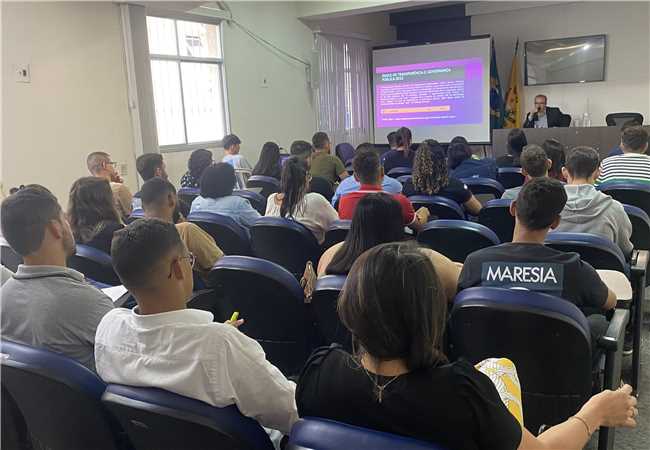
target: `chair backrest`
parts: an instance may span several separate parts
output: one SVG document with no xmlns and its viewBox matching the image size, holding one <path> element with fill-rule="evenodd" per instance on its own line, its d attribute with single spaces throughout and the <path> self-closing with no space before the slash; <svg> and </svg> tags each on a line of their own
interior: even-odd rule
<svg viewBox="0 0 650 450">
<path fill-rule="evenodd" d="M 250 202 L 252 207 L 258 211 L 261 215 L 265 214 L 267 202 L 265 197 L 258 193 L 246 190 L 235 190 L 232 194 L 246 199 Z"/>
<path fill-rule="evenodd" d="M 510 214 L 509 209 L 511 200 L 507 199 L 495 199 L 487 202 L 482 208 L 479 214 L 479 222 L 495 232 L 499 239 L 502 243 L 511 242 L 513 237 L 515 222 L 515 218 Z"/>
<path fill-rule="evenodd" d="M 257 257 L 268 260 L 280 265 L 298 277 L 303 274 L 307 261 L 311 261 L 315 268 L 321 255 L 321 248 L 314 236 L 308 229 L 301 224 L 293 220 L 277 217 L 260 217 L 250 229 L 253 254 Z"/>
<path fill-rule="evenodd" d="M 315 285 L 311 303 L 316 323 L 317 328 L 326 345 L 333 343 L 337 343 L 343 346 L 348 352 L 352 352 L 352 345 L 351 334 L 341 322 L 337 312 L 337 305 L 338 297 L 347 277 L 342 275 L 326 275 L 319 278 Z"/>
<path fill-rule="evenodd" d="M 509 358 L 515 365 L 521 385 L 524 417 L 524 422 L 529 430 L 537 431 L 542 424 L 552 425 L 562 422 L 575 413 L 591 395 L 591 350 L 589 326 L 583 313 L 573 304 L 565 300 L 537 292 L 509 289 L 480 287 L 464 290 L 456 296 L 450 318 L 449 339 L 453 358 L 464 357 L 473 364 L 488 358 L 497 357 Z"/>
<path fill-rule="evenodd" d="M 3 340 L 0 344 L 0 351 L 3 355 L 0 359 L 2 388 L 11 396 L 25 421 L 35 448 L 46 448 L 54 450 L 88 449 L 111 450 L 118 448 L 117 426 L 101 405 L 100 398 L 106 386 L 96 374 L 79 363 L 67 357 L 50 351 Z"/>
<path fill-rule="evenodd" d="M 187 205 L 191 205 L 191 204 L 196 197 L 200 195 L 200 188 L 180 188 L 177 192 L 178 198 L 185 202 Z"/>
<path fill-rule="evenodd" d="M 396 178 L 402 185 L 404 185 L 409 182 L 412 181 L 412 175 L 402 175 Z"/>
<path fill-rule="evenodd" d="M 67 265 L 72 268 L 82 273 L 88 278 L 111 286 L 120 285 L 121 281 L 113 269 L 111 257 L 109 254 L 90 246 L 82 244 L 76 244 L 76 253 L 68 258 Z"/>
<path fill-rule="evenodd" d="M 571 125 L 572 117 L 570 114 L 561 114 L 559 121 L 559 126 L 562 127 L 568 127 Z"/>
<path fill-rule="evenodd" d="M 337 220 L 332 223 L 328 229 L 325 234 L 325 239 L 322 246 L 324 250 L 340 242 L 343 242 L 346 238 L 351 226 L 351 220 Z"/>
<path fill-rule="evenodd" d="M 341 143 L 336 145 L 335 149 L 335 153 L 344 164 L 349 160 L 353 159 L 355 155 L 355 149 L 351 144 L 347 143 Z"/>
<path fill-rule="evenodd" d="M 287 450 L 338 450 L 342 449 L 403 450 L 445 450 L 443 447 L 435 444 L 406 437 L 359 427 L 325 419 L 307 417 L 297 422 L 292 429 Z"/>
<path fill-rule="evenodd" d="M 621 249 L 614 243 L 610 240 L 598 235 L 587 233 L 552 232 L 547 235 L 545 245 L 560 251 L 567 252 L 575 252 L 579 254 L 582 260 L 587 262 L 596 269 L 603 269 L 619 271 L 624 273 L 629 274 L 629 268 Z"/>
<path fill-rule="evenodd" d="M 258 341 L 264 349 L 268 359 L 287 375 L 297 374 L 308 356 L 307 333 L 307 321 L 305 316 L 304 293 L 296 278 L 284 268 L 272 262 L 256 258 L 240 256 L 225 256 L 217 262 L 208 276 L 208 280 L 219 295 L 219 306 L 222 315 L 215 315 L 215 320 L 222 321 L 228 319 L 234 311 L 238 311 L 245 322 L 241 329 L 245 334 Z"/>
<path fill-rule="evenodd" d="M 280 186 L 280 182 L 276 178 L 267 176 L 258 175 L 254 175 L 249 177 L 247 181 L 246 186 L 250 188 L 261 188 L 260 195 L 266 199 L 273 193 L 279 192 Z"/>
<path fill-rule="evenodd" d="M 417 238 L 418 242 L 448 257 L 453 261 L 460 262 L 464 262 L 466 257 L 471 253 L 480 249 L 500 244 L 500 242 L 496 234 L 491 230 L 485 226 L 480 224 L 463 220 L 435 220 L 426 224 L 418 234 Z"/>
<path fill-rule="evenodd" d="M 173 450 L 177 449 L 194 450 L 204 450 L 208 442 L 210 448 L 222 448 L 248 450 L 272 450 L 273 446 L 268 436 L 260 425 L 253 419 L 243 416 L 234 404 L 223 408 L 214 407 L 203 402 L 160 389 L 109 384 L 101 399 L 107 408 L 120 423 L 128 435 L 136 450 Z"/>
<path fill-rule="evenodd" d="M 409 197 L 415 211 L 421 207 L 426 207 L 430 213 L 430 220 L 441 219 L 451 219 L 464 220 L 466 217 L 463 208 L 456 202 L 445 197 L 437 196 L 416 195 Z"/>
<path fill-rule="evenodd" d="M 2 265 L 8 269 L 15 273 L 19 265 L 23 263 L 23 258 L 19 254 L 14 251 L 4 239 L 0 239 L 0 260 Z"/>
<path fill-rule="evenodd" d="M 499 167 L 497 174 L 497 179 L 505 189 L 516 187 L 523 185 L 525 178 L 520 167 Z"/>
<path fill-rule="evenodd" d="M 464 178 L 460 180 L 471 190 L 474 195 L 492 195 L 494 199 L 499 199 L 505 191 L 504 187 L 497 181 L 491 178 L 474 177 L 470 178 Z"/>
<path fill-rule="evenodd" d="M 628 182 L 614 181 L 612 182 L 604 183 L 598 186 L 597 189 L 612 197 L 621 203 L 637 207 L 645 211 L 650 217 L 650 184 L 642 183 L 632 181 Z"/>
<path fill-rule="evenodd" d="M 393 178 L 397 178 L 404 175 L 411 175 L 412 173 L 412 168 L 410 167 L 396 167 L 392 169 L 385 175 L 387 175 Z"/>
<path fill-rule="evenodd" d="M 644 250 L 650 250 L 650 216 L 644 211 L 642 209 L 635 206 L 627 205 L 623 205 L 632 225 L 632 230 L 631 241 L 635 249 Z"/>
<path fill-rule="evenodd" d="M 616 126 L 620 127 L 626 122 L 631 120 L 635 120 L 640 125 L 642 125 L 644 118 L 642 114 L 634 112 L 623 112 L 621 113 L 610 113 L 606 115 L 606 122 L 607 126 Z"/>
<path fill-rule="evenodd" d="M 213 213 L 205 212 L 194 212 L 189 215 L 188 220 L 197 225 L 211 235 L 221 250 L 227 255 L 252 255 L 248 231 L 241 226 L 230 217 Z"/>
</svg>

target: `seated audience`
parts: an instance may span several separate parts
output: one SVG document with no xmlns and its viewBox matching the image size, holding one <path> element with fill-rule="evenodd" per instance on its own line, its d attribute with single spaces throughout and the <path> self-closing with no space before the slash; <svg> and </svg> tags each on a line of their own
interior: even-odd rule
<svg viewBox="0 0 650 450">
<path fill-rule="evenodd" d="M 548 172 L 548 176 L 562 182 L 566 182 L 562 170 L 565 164 L 566 158 L 564 147 L 560 142 L 555 139 L 547 139 L 542 143 L 542 147 L 546 153 L 547 157 L 553 162 Z"/>
<path fill-rule="evenodd" d="M 130 215 L 132 211 L 132 195 L 128 188 L 123 184 L 123 180 L 117 172 L 115 168 L 118 163 L 111 161 L 110 155 L 104 152 L 93 152 L 87 156 L 87 167 L 90 173 L 95 177 L 102 178 L 108 181 L 113 194 L 115 206 L 122 220 L 126 220 Z"/>
<path fill-rule="evenodd" d="M 241 141 L 235 134 L 225 135 L 222 141 L 224 148 L 224 157 L 222 158 L 222 162 L 230 164 L 235 170 L 238 189 L 245 189 L 247 180 L 250 175 L 253 168 L 244 156 L 240 154 L 240 147 Z"/>
<path fill-rule="evenodd" d="M 190 213 L 199 212 L 208 212 L 227 216 L 231 218 L 240 225 L 244 227 L 250 227 L 260 216 L 259 212 L 253 208 L 248 200 L 239 196 L 233 195 L 233 191 L 237 182 L 235 171 L 232 166 L 226 163 L 218 163 L 205 169 L 200 184 L 200 194 L 192 203 Z"/>
<path fill-rule="evenodd" d="M 220 407 L 236 404 L 241 413 L 258 421 L 264 426 L 288 433 L 297 418 L 294 395 L 295 385 L 286 379 L 278 369 L 267 361 L 262 347 L 254 340 L 237 330 L 244 320 L 215 324 L 213 314 L 207 311 L 187 308 L 186 304 L 193 290 L 192 264 L 195 258 L 185 247 L 174 225 L 157 219 L 142 219 L 134 222 L 116 234 L 112 249 L 114 267 L 123 284 L 134 295 L 137 305 L 133 310 L 119 308 L 106 315 L 98 326 L 95 347 L 98 374 L 105 382 L 136 386 L 156 387 Z"/>
<path fill-rule="evenodd" d="M 530 144 L 525 147 L 521 154 L 520 161 L 522 173 L 525 177 L 524 184 L 534 178 L 547 177 L 550 169 L 553 164 L 542 147 L 534 144 Z M 514 200 L 516 199 L 523 186 L 516 186 L 505 191 L 501 198 Z"/>
<path fill-rule="evenodd" d="M 290 149 L 290 154 L 305 161 L 308 170 L 310 171 L 313 157 L 313 147 L 308 141 L 298 140 L 292 143 Z M 333 198 L 334 192 L 332 184 L 325 178 L 318 176 L 312 176 L 307 192 L 317 193 L 321 195 L 329 201 Z"/>
<path fill-rule="evenodd" d="M 142 187 L 142 200 L 145 218 L 154 218 L 171 223 L 175 223 L 174 217 L 178 208 L 178 201 L 175 188 L 169 181 L 156 177 L 146 182 Z M 185 246 L 196 258 L 196 270 L 203 275 L 207 274 L 218 260 L 222 257 L 223 253 L 210 235 L 194 223 L 186 222 L 176 223 L 177 230 Z"/>
<path fill-rule="evenodd" d="M 354 176 L 350 176 L 342 181 L 337 188 L 331 200 L 332 205 L 336 207 L 341 197 L 346 194 L 360 190 L 360 183 Z M 384 176 L 382 180 L 382 191 L 392 194 L 400 194 L 402 191 L 402 183 L 391 177 Z M 374 152 L 376 153 L 374 144 L 364 143 L 356 147 L 355 155 L 364 152 Z"/>
<path fill-rule="evenodd" d="M 378 155 L 373 150 L 358 152 L 353 161 L 354 177 L 360 184 L 359 190 L 343 195 L 339 203 L 339 218 L 344 219 L 351 220 L 354 214 L 358 202 L 366 195 L 373 192 L 380 192 L 383 190 L 382 185 L 382 178 L 384 178 L 383 168 L 380 163 Z M 429 215 L 429 211 L 425 208 L 420 208 L 416 214 L 411 203 L 403 194 L 390 194 L 401 204 L 403 224 L 417 230 L 421 229 L 423 225 L 427 222 Z"/>
<path fill-rule="evenodd" d="M 641 126 L 641 124 L 635 120 L 633 119 L 627 121 L 623 123 L 620 130 L 622 135 L 623 132 L 628 128 Z M 624 154 L 621 146 L 619 142 L 619 145 L 618 145 L 611 149 L 608 155 L 608 157 L 613 156 Z"/>
<path fill-rule="evenodd" d="M 212 151 L 204 149 L 197 149 L 191 153 L 190 157 L 188 160 L 188 171 L 181 177 L 180 184 L 182 188 L 199 188 L 201 177 L 205 169 L 214 164 Z"/>
<path fill-rule="evenodd" d="M 594 182 L 598 178 L 600 160 L 598 152 L 590 147 L 576 147 L 571 152 L 564 168 L 564 175 L 569 182 L 564 186 L 567 194 L 567 202 L 561 214 L 561 221 L 556 230 L 568 232 L 590 233 L 600 235 L 615 242 L 627 257 L 633 251 L 633 245 L 630 240 L 632 229 L 631 222 L 622 205 L 611 197 L 595 189 Z"/>
<path fill-rule="evenodd" d="M 320 177 L 325 179 L 332 185 L 348 177 L 349 176 L 345 167 L 339 158 L 331 154 L 331 143 L 327 134 L 323 132 L 318 132 L 313 135 L 312 142 L 314 150 L 312 157 L 310 171 L 313 177 Z"/>
<path fill-rule="evenodd" d="M 61 353 L 80 362 L 91 370 L 95 371 L 94 351 L 95 331 L 102 317 L 114 307 L 110 298 L 86 282 L 83 274 L 66 267 L 66 259 L 75 253 L 75 243 L 71 228 L 57 200 L 47 189 L 37 185 L 30 185 L 5 199 L 1 207 L 2 234 L 14 251 L 23 257 L 23 263 L 2 288 L 0 297 L 1 321 L 1 334 L 4 339 Z"/>
<path fill-rule="evenodd" d="M 413 163 L 414 153 L 411 148 L 412 140 L 412 134 L 409 128 L 403 127 L 396 131 L 397 135 L 396 140 L 397 149 L 386 152 L 382 157 L 382 163 L 385 173 L 389 173 L 393 169 L 397 167 L 412 167 Z"/>
<path fill-rule="evenodd" d="M 104 179 L 95 177 L 84 177 L 75 181 L 72 186 L 69 195 L 67 216 L 76 241 L 78 243 L 90 246 L 109 254 L 113 233 L 124 227 L 123 223 L 115 207 L 109 182 Z"/>
<path fill-rule="evenodd" d="M 458 179 L 465 178 L 478 177 L 496 179 L 497 173 L 497 169 L 495 161 L 489 158 L 479 159 L 473 158 L 471 149 L 468 144 L 461 142 L 453 142 L 454 139 L 460 138 L 456 136 L 452 141 L 447 150 L 449 172 L 451 176 Z"/>
<path fill-rule="evenodd" d="M 601 171 L 596 183 L 597 184 L 614 181 L 635 182 L 650 183 L 650 157 L 646 153 L 648 146 L 648 132 L 640 126 L 638 127 L 630 127 L 623 131 L 621 141 L 621 146 L 623 154 L 609 157 L 604 159 L 601 163 Z"/>
<path fill-rule="evenodd" d="M 402 241 L 404 237 L 403 222 L 400 203 L 388 194 L 381 192 L 369 194 L 362 198 L 356 207 L 349 232 L 344 242 L 338 243 L 326 250 L 319 260 L 317 275 L 347 275 L 356 259 L 365 251 L 379 244 Z M 445 292 L 445 298 L 449 301 L 453 300 L 456 293 L 458 278 L 462 265 L 453 262 L 443 255 L 428 248 L 420 248 L 422 252 L 429 257 L 439 276 Z"/>
<path fill-rule="evenodd" d="M 274 142 L 266 142 L 262 148 L 259 159 L 252 172 L 252 175 L 272 177 L 279 181 L 281 176 L 281 163 L 279 146 Z"/>
<path fill-rule="evenodd" d="M 159 177 L 165 180 L 168 180 L 168 176 L 162 154 L 158 153 L 146 153 L 139 156 L 136 160 L 136 166 L 137 170 L 144 182 L 145 182 L 155 177 Z M 142 203 L 140 197 L 140 190 L 133 195 L 132 204 L 133 209 L 142 208 Z"/>
<path fill-rule="evenodd" d="M 572 417 L 536 437 L 523 427 L 505 405 L 491 380 L 463 358 L 450 363 L 443 353 L 443 339 L 447 314 L 447 307 L 437 268 L 420 250 L 404 243 L 390 243 L 374 247 L 361 255 L 353 265 L 338 301 L 337 309 L 342 322 L 351 333 L 356 354 L 352 355 L 335 346 L 318 350 L 308 361 L 299 379 L 296 395 L 299 416 L 304 417 L 318 417 L 431 442 L 448 449 L 549 450 L 580 450 L 588 441 L 592 432 L 603 426 L 635 427 L 638 412 L 631 387 L 627 385 L 616 391 L 604 391 L 594 396 Z"/>
<path fill-rule="evenodd" d="M 512 129 L 507 136 L 507 154 L 501 156 L 496 159 L 496 163 L 498 167 L 520 167 L 520 156 L 524 147 L 528 144 L 526 136 L 522 129 Z"/>
<path fill-rule="evenodd" d="M 415 155 L 412 179 L 405 183 L 403 189 L 403 194 L 408 197 L 415 195 L 438 196 L 446 197 L 464 206 L 471 215 L 478 215 L 482 206 L 466 185 L 456 178 L 449 176 L 444 150 L 437 141 L 430 140 L 420 144 Z"/>
<path fill-rule="evenodd" d="M 280 192 L 272 194 L 267 198 L 266 216 L 282 217 L 294 220 L 302 224 L 312 232 L 319 244 L 323 243 L 325 232 L 333 222 L 339 218 L 337 212 L 323 196 L 314 192 L 307 192 L 310 180 L 306 162 L 298 157 L 292 157 L 286 160 L 282 173 Z"/>
</svg>

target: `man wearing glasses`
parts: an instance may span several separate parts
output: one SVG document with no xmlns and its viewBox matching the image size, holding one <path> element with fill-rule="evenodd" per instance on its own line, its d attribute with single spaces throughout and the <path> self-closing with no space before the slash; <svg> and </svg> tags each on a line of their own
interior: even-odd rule
<svg viewBox="0 0 650 450">
<path fill-rule="evenodd" d="M 132 211 L 132 195 L 127 186 L 123 184 L 123 180 L 120 176 L 116 169 L 117 163 L 112 161 L 109 154 L 104 152 L 93 152 L 87 156 L 87 166 L 89 171 L 93 176 L 106 179 L 109 181 L 113 194 L 115 205 L 123 220 L 126 220 L 130 215 Z"/>
<path fill-rule="evenodd" d="M 527 114 L 526 119 L 523 125 L 523 128 L 546 128 L 567 126 L 569 125 L 562 125 L 562 117 L 563 115 L 559 108 L 553 107 L 547 107 L 547 99 L 546 95 L 540 94 L 536 96 L 534 101 L 535 109 Z"/>
</svg>

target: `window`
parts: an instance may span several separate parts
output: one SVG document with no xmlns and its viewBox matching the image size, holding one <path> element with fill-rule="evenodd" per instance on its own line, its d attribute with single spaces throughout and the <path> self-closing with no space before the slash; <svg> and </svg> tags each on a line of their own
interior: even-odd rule
<svg viewBox="0 0 650 450">
<path fill-rule="evenodd" d="M 220 141 L 226 133 L 226 117 L 222 50 L 219 25 L 148 16 L 147 26 L 158 140 L 160 148 Z"/>
</svg>

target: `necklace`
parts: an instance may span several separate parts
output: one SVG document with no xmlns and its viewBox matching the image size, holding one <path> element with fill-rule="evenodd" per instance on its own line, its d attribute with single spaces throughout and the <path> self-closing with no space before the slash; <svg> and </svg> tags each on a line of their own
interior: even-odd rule
<svg viewBox="0 0 650 450">
<path fill-rule="evenodd" d="M 383 393 L 387 386 L 397 379 L 400 375 L 393 376 L 391 379 L 382 385 L 378 384 L 377 380 L 378 376 L 376 375 L 374 379 L 362 364 L 362 366 L 364 371 L 373 384 L 377 395 L 378 403 L 382 403 L 383 397 Z"/>
</svg>

